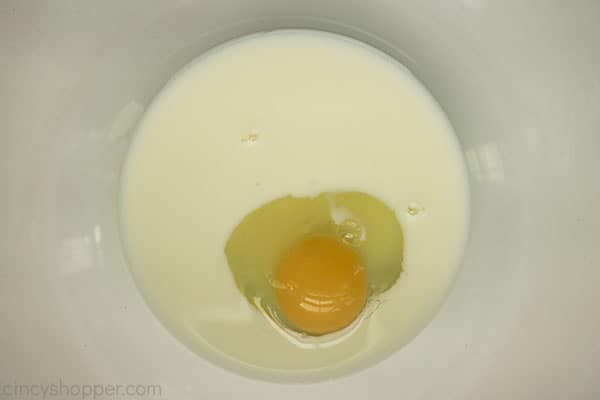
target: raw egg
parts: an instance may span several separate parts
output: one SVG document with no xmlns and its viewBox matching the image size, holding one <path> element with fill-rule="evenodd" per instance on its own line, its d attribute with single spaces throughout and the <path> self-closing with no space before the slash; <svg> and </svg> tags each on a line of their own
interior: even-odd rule
<svg viewBox="0 0 600 400">
<path fill-rule="evenodd" d="M 399 277 L 402 270 L 403 244 L 402 229 L 393 210 L 371 195 L 360 192 L 341 192 L 337 193 L 324 193 L 314 197 L 300 197 L 287 196 L 270 202 L 249 213 L 233 231 L 225 247 L 228 263 L 238 287 L 247 300 L 283 327 L 306 335 L 321 335 L 337 331 L 351 324 L 359 315 L 368 301 L 392 286 Z"/>
</svg>

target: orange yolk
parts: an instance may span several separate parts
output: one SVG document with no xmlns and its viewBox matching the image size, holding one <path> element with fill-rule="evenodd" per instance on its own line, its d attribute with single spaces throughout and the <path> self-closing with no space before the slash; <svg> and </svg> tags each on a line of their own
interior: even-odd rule
<svg viewBox="0 0 600 400">
<path fill-rule="evenodd" d="M 349 325 L 358 315 L 364 307 L 367 296 L 367 280 L 365 271 L 356 252 L 332 237 L 321 235 L 303 239 L 294 244 L 281 259 L 275 272 L 275 289 L 277 302 L 282 313 L 289 322 L 305 333 L 320 335 L 336 331 Z"/>
</svg>

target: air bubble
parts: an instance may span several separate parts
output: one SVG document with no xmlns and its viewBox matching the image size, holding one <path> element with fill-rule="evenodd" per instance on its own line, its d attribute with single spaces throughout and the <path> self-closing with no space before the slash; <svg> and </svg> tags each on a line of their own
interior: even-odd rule
<svg viewBox="0 0 600 400">
<path fill-rule="evenodd" d="M 408 205 L 407 210 L 408 214 L 412 216 L 416 216 L 425 212 L 424 208 L 421 205 L 415 202 L 412 202 Z"/>
<path fill-rule="evenodd" d="M 259 134 L 258 131 L 254 130 L 253 129 L 250 133 L 241 139 L 243 143 L 252 144 L 257 142 L 259 138 Z"/>
<path fill-rule="evenodd" d="M 353 219 L 346 219 L 338 225 L 337 233 L 340 239 L 346 244 L 351 246 L 355 246 L 359 244 L 363 237 L 363 229 L 359 222 Z"/>
</svg>

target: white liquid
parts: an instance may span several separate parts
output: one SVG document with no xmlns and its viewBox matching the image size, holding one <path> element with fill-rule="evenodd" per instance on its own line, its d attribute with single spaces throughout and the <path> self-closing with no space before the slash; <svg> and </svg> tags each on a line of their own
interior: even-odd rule
<svg viewBox="0 0 600 400">
<path fill-rule="evenodd" d="M 458 267 L 466 235 L 468 216 L 468 190 L 463 162 L 453 131 L 437 104 L 405 68 L 383 54 L 352 39 L 311 31 L 279 31 L 255 35 L 220 46 L 187 66 L 169 82 L 142 119 L 124 170 L 122 186 L 122 229 L 132 271 L 149 305 L 166 326 L 191 349 L 216 363 L 245 374 L 278 380 L 309 380 L 329 378 L 364 367 L 390 354 L 413 338 L 429 322 L 445 296 Z M 305 196 L 335 190 L 358 190 L 374 195 L 396 210 L 405 235 L 405 270 L 380 307 L 350 335 L 332 345 L 307 348 L 294 344 L 272 327 L 269 320 L 247 304 L 235 285 L 225 259 L 224 246 L 227 238 L 244 215 L 271 200 L 289 194 Z"/>
</svg>

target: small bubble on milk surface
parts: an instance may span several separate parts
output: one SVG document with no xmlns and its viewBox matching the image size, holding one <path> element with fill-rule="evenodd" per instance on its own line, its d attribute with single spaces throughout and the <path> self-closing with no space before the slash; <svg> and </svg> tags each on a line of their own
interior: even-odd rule
<svg viewBox="0 0 600 400">
<path fill-rule="evenodd" d="M 252 129 L 249 133 L 241 138 L 241 142 L 247 144 L 253 144 L 259 141 L 260 135 L 257 129 Z"/>
<path fill-rule="evenodd" d="M 427 214 L 425 212 L 425 208 L 420 204 L 416 202 L 410 202 L 407 207 L 407 213 L 411 216 L 415 217 L 416 216 L 423 215 Z"/>
</svg>

